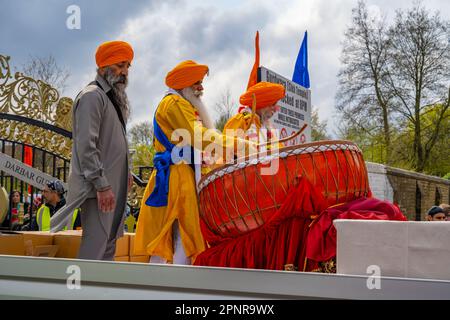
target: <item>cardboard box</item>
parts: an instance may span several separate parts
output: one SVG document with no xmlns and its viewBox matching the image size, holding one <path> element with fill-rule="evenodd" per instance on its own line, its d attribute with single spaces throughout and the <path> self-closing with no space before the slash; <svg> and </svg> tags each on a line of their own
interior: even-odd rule
<svg viewBox="0 0 450 320">
<path fill-rule="evenodd" d="M 114 261 L 123 262 L 129 262 L 129 256 L 116 256 L 115 258 L 114 256 Z"/>
<path fill-rule="evenodd" d="M 129 256 L 130 254 L 129 248 L 130 244 L 129 243 L 130 239 L 129 238 L 129 234 L 124 234 L 124 236 L 116 240 L 116 247 L 115 256 L 120 257 L 125 256 Z"/>
<path fill-rule="evenodd" d="M 54 234 L 54 239 L 53 244 L 59 246 L 58 252 L 56 256 L 66 258 L 77 258 L 81 242 L 82 234 L 82 230 L 68 230 Z M 126 234 L 122 237 L 116 240 L 116 249 L 115 256 L 122 257 L 129 256 L 129 236 L 130 235 Z"/>
<path fill-rule="evenodd" d="M 129 254 L 130 256 L 134 256 L 135 254 L 134 249 L 134 245 L 135 233 L 126 233 L 129 235 L 130 243 L 129 250 Z"/>
<path fill-rule="evenodd" d="M 5 255 L 25 255 L 25 251 L 24 238 L 22 234 L 7 234 L 1 233 L 0 236 L 0 254 Z"/>
<path fill-rule="evenodd" d="M 48 232 L 40 231 L 22 231 L 20 232 L 24 237 L 24 241 L 30 240 L 36 245 L 51 245 L 53 244 L 53 240 L 54 234 Z"/>
<path fill-rule="evenodd" d="M 78 236 L 82 236 L 82 230 L 63 230 L 65 231 L 60 231 L 55 234 L 71 235 Z"/>
<path fill-rule="evenodd" d="M 57 253 L 59 247 L 56 245 L 41 245 L 43 246 L 38 246 L 32 247 L 31 245 L 31 251 L 28 252 L 27 255 L 38 257 L 55 257 Z"/>
<path fill-rule="evenodd" d="M 42 256 L 51 257 L 55 256 L 57 252 L 58 246 L 53 246 L 53 234 L 48 232 L 32 231 L 24 231 L 20 233 L 22 233 L 24 238 L 25 254 L 28 256 Z"/>
<path fill-rule="evenodd" d="M 54 238 L 53 244 L 58 246 L 58 250 L 56 256 L 62 258 L 77 258 L 81 242 L 81 234 L 72 234 L 64 232 L 54 234 Z"/>
<path fill-rule="evenodd" d="M 150 257 L 151 256 L 132 256 L 128 257 L 130 258 L 129 260 L 130 262 L 145 263 L 149 263 Z"/>
</svg>

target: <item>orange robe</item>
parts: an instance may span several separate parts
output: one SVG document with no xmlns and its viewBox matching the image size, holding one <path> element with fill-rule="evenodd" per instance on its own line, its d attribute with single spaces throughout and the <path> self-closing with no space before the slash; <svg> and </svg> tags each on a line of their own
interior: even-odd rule
<svg viewBox="0 0 450 320">
<path fill-rule="evenodd" d="M 245 109 L 240 112 L 232 117 L 228 120 L 224 127 L 224 133 L 227 134 L 226 130 L 237 130 L 241 129 L 248 135 L 248 139 L 254 141 L 253 138 L 260 143 L 260 131 L 263 126 L 261 123 L 260 117 L 256 114 L 252 117 L 252 112 L 247 110 L 249 109 Z M 282 148 L 284 146 L 282 143 L 278 143 L 278 148 Z M 269 137 L 270 130 L 266 131 Z M 231 132 L 228 132 L 229 135 L 235 135 Z M 254 130 L 256 132 L 250 132 Z M 270 150 L 270 144 L 268 147 Z"/>
<path fill-rule="evenodd" d="M 156 255 L 162 257 L 169 263 L 173 262 L 172 224 L 178 219 L 180 233 L 186 256 L 193 259 L 206 248 L 200 227 L 200 221 L 194 171 L 187 163 L 181 163 L 170 166 L 168 202 L 167 207 L 148 207 L 145 202 L 154 189 L 156 178 L 156 169 L 151 175 L 143 196 L 136 230 L 134 255 Z M 194 132 L 194 127 L 199 124 L 196 110 L 188 101 L 175 94 L 165 96 L 160 103 L 155 115 L 158 123 L 167 138 L 174 144 L 179 143 L 170 139 L 175 129 L 184 129 L 189 132 L 191 139 L 189 144 L 193 146 Z M 234 146 L 234 140 L 218 134 L 214 142 L 224 148 Z M 156 138 L 154 144 L 156 152 L 162 152 L 166 149 Z M 202 149 L 210 144 L 211 140 L 202 142 Z M 203 133 L 208 129 L 200 127 L 201 132 Z"/>
</svg>

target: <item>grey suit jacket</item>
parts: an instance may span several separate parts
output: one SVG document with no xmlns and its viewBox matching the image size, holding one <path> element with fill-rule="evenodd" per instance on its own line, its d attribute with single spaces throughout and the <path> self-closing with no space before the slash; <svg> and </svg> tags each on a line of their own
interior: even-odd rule
<svg viewBox="0 0 450 320">
<path fill-rule="evenodd" d="M 59 231 L 70 224 L 71 213 L 78 207 L 88 198 L 96 198 L 96 192 L 111 187 L 116 197 L 116 207 L 123 211 L 126 205 L 129 168 L 128 163 L 128 145 L 125 132 L 114 107 L 106 94 L 112 88 L 101 76 L 97 75 L 96 79 L 105 91 L 94 85 L 89 85 L 82 90 L 75 99 L 72 112 L 73 128 L 72 132 L 73 138 L 72 156 L 68 184 L 67 205 L 59 210 L 51 219 L 51 232 Z"/>
</svg>

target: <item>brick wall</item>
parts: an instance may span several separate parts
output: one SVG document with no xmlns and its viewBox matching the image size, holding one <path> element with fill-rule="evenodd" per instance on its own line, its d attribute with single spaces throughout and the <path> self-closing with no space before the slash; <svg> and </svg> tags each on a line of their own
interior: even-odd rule
<svg viewBox="0 0 450 320">
<path fill-rule="evenodd" d="M 416 211 L 420 216 L 420 220 L 425 220 L 426 213 L 430 207 L 436 204 L 436 190 L 438 190 L 439 203 L 449 203 L 450 189 L 450 181 L 436 177 L 377 164 L 366 162 L 369 175 L 369 182 L 374 196 L 380 199 L 387 200 L 398 204 L 404 214 L 407 216 L 408 220 L 416 220 Z M 418 190 L 420 192 L 421 198 L 415 197 Z"/>
</svg>

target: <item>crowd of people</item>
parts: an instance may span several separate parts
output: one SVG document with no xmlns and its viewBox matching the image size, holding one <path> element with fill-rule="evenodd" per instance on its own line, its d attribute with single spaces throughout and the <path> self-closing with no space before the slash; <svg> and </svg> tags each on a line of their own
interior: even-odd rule
<svg viewBox="0 0 450 320">
<path fill-rule="evenodd" d="M 26 201 L 21 192 L 17 190 L 13 190 L 10 194 L 10 209 L 2 226 L 4 228 L 8 228 L 14 231 L 50 231 L 50 219 L 58 210 L 64 206 L 66 202 L 65 195 L 66 191 L 60 180 L 55 180 L 47 183 L 43 190 L 41 190 L 41 195 L 35 195 L 32 204 Z M 77 229 L 81 228 L 81 221 L 78 208 L 75 214 L 71 229 Z"/>
</svg>

